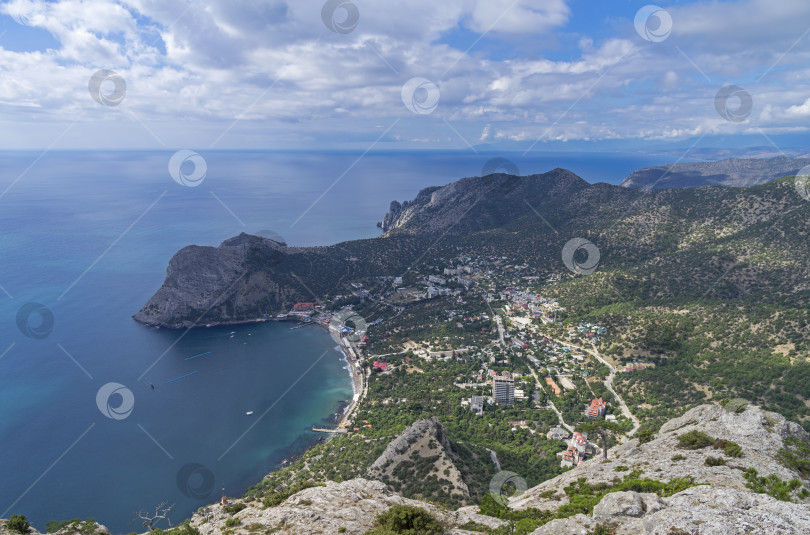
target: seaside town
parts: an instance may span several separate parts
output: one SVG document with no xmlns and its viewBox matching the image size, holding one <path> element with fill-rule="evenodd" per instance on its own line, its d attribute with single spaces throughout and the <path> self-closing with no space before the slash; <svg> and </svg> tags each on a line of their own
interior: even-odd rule
<svg viewBox="0 0 810 535">
<path fill-rule="evenodd" d="M 655 365 L 637 358 L 622 363 L 600 355 L 595 344 L 608 333 L 607 327 L 581 321 L 572 328 L 561 328 L 560 321 L 567 311 L 557 300 L 542 291 L 558 283 L 563 275 L 553 274 L 542 277 L 529 271 L 527 266 L 511 264 L 507 258 L 459 256 L 442 265 L 413 268 L 403 275 L 350 283 L 344 291 L 323 302 L 297 302 L 288 313 L 277 315 L 277 320 L 296 320 L 300 326 L 317 325 L 326 328 L 343 352 L 353 381 L 353 397 L 344 410 L 341 420 L 331 426 L 315 425 L 312 430 L 333 435 L 357 433 L 374 428 L 369 419 L 357 416 L 368 412 L 366 405 L 370 381 L 402 371 L 421 374 L 421 363 L 436 365 L 453 362 L 466 365 L 470 372 L 456 375 L 452 386 L 460 394 L 458 406 L 475 416 L 504 413 L 512 432 L 527 431 L 532 435 L 541 432 L 547 439 L 566 443 L 557 453 L 560 467 L 571 468 L 593 457 L 600 449 L 585 432 L 574 430 L 580 424 L 599 421 L 623 425 L 628 435 L 638 430 L 639 422 L 611 386 L 615 373 L 631 373 Z M 553 415 L 557 425 L 540 429 L 531 413 Z M 439 315 L 443 321 L 440 329 L 431 319 L 415 316 L 413 321 L 406 321 L 410 310 Z M 409 400 L 385 398 L 380 403 L 405 403 Z M 513 419 L 511 409 L 523 411 L 520 419 Z"/>
</svg>

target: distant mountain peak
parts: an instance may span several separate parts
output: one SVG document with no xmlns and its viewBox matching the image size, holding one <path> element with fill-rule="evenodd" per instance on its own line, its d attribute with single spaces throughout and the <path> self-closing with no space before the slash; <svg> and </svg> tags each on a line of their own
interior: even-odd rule
<svg viewBox="0 0 810 535">
<path fill-rule="evenodd" d="M 744 187 L 762 184 L 786 176 L 796 175 L 803 167 L 810 165 L 810 159 L 780 156 L 771 158 L 735 158 L 718 161 L 694 162 L 678 163 L 640 169 L 630 174 L 620 185 L 627 188 L 648 189 L 689 188 L 711 185 L 717 185 L 731 187 Z"/>
<path fill-rule="evenodd" d="M 530 211 L 532 205 L 563 195 L 567 195 L 591 187 L 588 183 L 571 171 L 559 167 L 545 173 L 523 176 L 495 173 L 480 177 L 463 178 L 442 187 L 431 187 L 421 190 L 412 201 L 392 201 L 389 211 L 378 225 L 385 231 L 419 232 L 453 228 L 464 220 L 475 220 L 485 225 L 495 226 L 522 213 Z M 464 230 L 463 224 L 458 230 Z"/>
</svg>

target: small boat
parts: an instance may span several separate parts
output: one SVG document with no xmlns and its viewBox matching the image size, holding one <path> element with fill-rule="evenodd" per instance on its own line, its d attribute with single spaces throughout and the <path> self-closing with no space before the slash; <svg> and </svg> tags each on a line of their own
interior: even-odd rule
<svg viewBox="0 0 810 535">
<path fill-rule="evenodd" d="M 253 415 L 254 411 L 248 411 L 247 410 L 246 415 L 249 415 L 247 416 Z"/>
</svg>

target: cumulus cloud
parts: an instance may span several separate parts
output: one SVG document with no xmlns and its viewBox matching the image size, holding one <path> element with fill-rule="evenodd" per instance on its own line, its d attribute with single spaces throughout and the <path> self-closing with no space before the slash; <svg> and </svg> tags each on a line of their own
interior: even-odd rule
<svg viewBox="0 0 810 535">
<path fill-rule="evenodd" d="M 633 9 L 610 20 L 596 37 L 577 25 L 578 14 L 566 0 L 488 0 L 357 2 L 360 16 L 356 29 L 348 34 L 334 33 L 323 24 L 322 0 L 119 0 L 13 0 L 0 5 L 0 10 L 21 24 L 20 32 L 35 28 L 49 32 L 59 46 L 18 51 L 0 46 L 0 101 L 6 121 L 29 125 L 33 120 L 78 121 L 77 128 L 107 128 L 124 118 L 131 127 L 107 137 L 117 143 L 217 144 L 221 148 L 251 144 L 262 146 L 281 140 L 322 140 L 338 144 L 344 139 L 377 139 L 377 127 L 397 123 L 389 138 L 434 142 L 447 138 L 446 122 L 485 141 L 644 139 L 680 139 L 708 134 L 801 129 L 810 112 L 810 71 L 806 67 L 810 54 L 800 40 L 810 16 L 810 4 L 797 0 L 778 2 L 747 0 L 687 3 L 672 7 L 673 31 L 667 40 L 656 43 L 643 40 L 633 30 Z M 118 109 L 105 109 L 88 97 L 87 81 L 99 69 L 114 69 L 127 80 L 127 96 Z M 714 109 L 714 97 L 721 86 L 739 83 L 752 95 L 755 110 L 744 125 L 723 120 Z M 401 87 L 416 75 L 433 81 L 442 93 L 437 109 L 430 116 L 416 117 L 402 104 Z M 554 45 L 532 54 L 519 53 L 513 43 L 545 33 L 559 37 Z M 52 142 L 52 128 L 42 128 L 41 146 Z M 452 37 L 462 30 L 475 33 L 471 41 Z"/>
</svg>

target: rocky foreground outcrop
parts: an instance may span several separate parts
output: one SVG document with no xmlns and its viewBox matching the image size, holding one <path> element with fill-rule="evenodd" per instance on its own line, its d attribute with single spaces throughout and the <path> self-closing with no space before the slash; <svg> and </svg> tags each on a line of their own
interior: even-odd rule
<svg viewBox="0 0 810 535">
<path fill-rule="evenodd" d="M 740 413 L 730 412 L 716 405 L 702 405 L 665 424 L 652 442 L 640 445 L 636 438 L 609 450 L 609 462 L 603 463 L 599 457 L 585 462 L 573 470 L 530 489 L 509 504 L 514 509 L 536 508 L 555 511 L 568 500 L 563 488 L 580 478 L 585 478 L 589 484 L 613 483 L 629 470 L 643 470 L 643 476 L 661 481 L 692 476 L 695 482 L 707 484 L 686 489 L 668 498 L 661 498 L 654 494 L 621 492 L 607 494 L 594 509 L 592 516 L 581 515 L 552 521 L 535 531 L 535 535 L 577 535 L 586 533 L 602 522 L 614 524 L 617 535 L 644 534 L 652 535 L 689 534 L 711 535 L 754 534 L 793 534 L 810 533 L 810 506 L 807 500 L 794 499 L 794 503 L 780 501 L 765 494 L 757 494 L 748 489 L 743 474 L 745 469 L 754 468 L 763 476 L 774 474 L 782 480 L 797 478 L 800 474 L 779 463 L 776 456 L 789 436 L 805 441 L 809 438 L 802 427 L 777 414 L 749 405 Z M 743 449 L 742 457 L 729 459 L 724 466 L 706 466 L 705 459 L 710 456 L 723 457 L 723 453 L 710 447 L 693 450 L 679 448 L 676 436 L 697 429 L 713 437 L 737 442 Z"/>
<path fill-rule="evenodd" d="M 52 532 L 48 535 L 111 535 L 108 528 L 91 520 L 85 521 L 75 520 L 66 522 L 62 528 Z M 9 520 L 0 519 L 0 535 L 20 535 L 19 526 L 14 526 L 15 530 L 9 527 Z M 29 527 L 24 535 L 40 535 L 40 532 L 33 527 Z"/>
<path fill-rule="evenodd" d="M 373 528 L 377 516 L 395 505 L 406 505 L 420 507 L 435 515 L 442 524 L 448 527 L 448 534 L 460 535 L 470 533 L 458 527 L 471 522 L 495 528 L 505 522 L 470 511 L 448 511 L 429 504 L 401 497 L 391 491 L 381 482 L 359 478 L 339 483 L 327 482 L 325 486 L 306 489 L 294 495 L 278 506 L 265 508 L 255 503 L 233 515 L 228 514 L 220 503 L 200 509 L 192 518 L 191 525 L 197 527 L 202 535 L 220 535 L 226 529 L 234 530 L 236 534 L 264 533 L 277 532 L 293 535 L 335 534 L 340 533 L 361 534 Z"/>
<path fill-rule="evenodd" d="M 434 418 L 418 420 L 391 442 L 380 456 L 368 469 L 368 476 L 372 478 L 382 480 L 388 483 L 395 481 L 401 485 L 407 483 L 396 476 L 396 468 L 404 461 L 425 458 L 435 459 L 429 468 L 430 474 L 436 478 L 447 494 L 456 493 L 465 499 L 469 497 L 469 489 L 463 480 L 462 475 L 454 461 L 455 455 L 446 434 L 444 426 L 438 419 Z"/>
<path fill-rule="evenodd" d="M 791 501 L 781 501 L 764 493 L 756 493 L 746 486 L 745 469 L 754 468 L 762 476 L 774 475 L 784 481 L 803 475 L 778 461 L 779 452 L 791 437 L 807 443 L 809 436 L 803 428 L 779 415 L 750 405 L 737 404 L 732 411 L 713 405 L 699 406 L 664 425 L 654 440 L 644 444 L 632 439 L 609 450 L 609 462 L 602 462 L 598 456 L 509 500 L 509 508 L 518 510 L 532 508 L 555 512 L 569 500 L 563 488 L 582 478 L 590 485 L 613 485 L 631 470 L 643 470 L 643 477 L 665 482 L 675 478 L 691 478 L 698 484 L 667 497 L 645 492 L 623 491 L 606 493 L 588 515 L 582 514 L 553 520 L 535 530 L 532 535 L 585 535 L 607 525 L 614 535 L 790 535 L 810 533 L 810 499 L 799 497 L 799 488 L 791 491 Z M 244 508 L 233 513 L 235 503 L 210 505 L 197 511 L 189 522 L 204 535 L 249 535 L 258 533 L 317 534 L 362 534 L 375 527 L 376 517 L 396 505 L 419 507 L 434 515 L 451 535 L 480 533 L 484 527 L 493 529 L 506 525 L 503 520 L 478 514 L 478 506 L 463 507 L 455 511 L 400 496 L 381 481 L 359 478 L 339 483 L 330 482 L 295 493 L 279 505 L 266 507 L 259 502 L 244 503 Z M 411 450 L 423 440 L 434 441 L 433 450 L 450 448 L 442 425 L 434 419 L 419 420 L 395 440 L 368 472 L 385 478 L 387 466 L 399 459 L 405 449 Z M 699 430 L 713 438 L 736 442 L 742 449 L 742 456 L 728 458 L 725 465 L 709 466 L 705 461 L 708 456 L 724 456 L 723 451 L 707 446 L 696 449 L 680 448 L 677 436 Z M 0 535 L 19 535 L 8 530 L 4 521 L 0 521 Z M 97 535 L 108 535 L 106 528 L 98 526 Z M 810 488 L 810 483 L 805 478 L 803 488 Z M 59 535 L 77 535 L 69 531 Z"/>
</svg>

